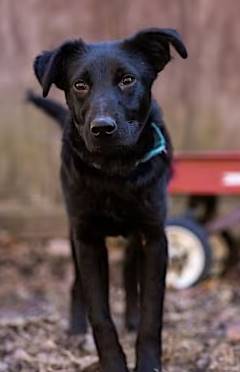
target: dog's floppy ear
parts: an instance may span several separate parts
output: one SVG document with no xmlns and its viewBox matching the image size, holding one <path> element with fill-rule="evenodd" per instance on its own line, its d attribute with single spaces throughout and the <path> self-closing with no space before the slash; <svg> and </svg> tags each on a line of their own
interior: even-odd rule
<svg viewBox="0 0 240 372">
<path fill-rule="evenodd" d="M 170 44 L 173 46 L 182 58 L 187 58 L 187 51 L 179 33 L 175 29 L 161 28 L 149 28 L 151 29 L 146 29 L 139 32 L 132 37 L 125 40 L 123 45 L 126 48 L 142 53 L 147 60 L 153 66 L 156 73 L 160 72 L 164 67 L 171 59 L 170 48 Z"/>
<path fill-rule="evenodd" d="M 65 43 L 58 48 L 51 51 L 44 51 L 41 55 L 37 56 L 35 60 L 33 65 L 35 74 L 41 85 L 43 89 L 43 95 L 45 98 L 48 94 L 52 84 L 54 84 L 60 89 L 64 89 L 66 86 L 66 78 L 67 68 L 68 64 L 72 61 L 74 57 L 78 56 L 85 50 L 85 44 L 80 38 L 79 40 L 71 41 Z"/>
</svg>

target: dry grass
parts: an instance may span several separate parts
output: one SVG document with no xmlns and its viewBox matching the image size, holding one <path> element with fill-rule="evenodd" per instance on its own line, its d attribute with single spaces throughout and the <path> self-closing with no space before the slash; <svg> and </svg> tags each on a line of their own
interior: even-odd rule
<svg viewBox="0 0 240 372">
<path fill-rule="evenodd" d="M 12 105 L 4 105 L 0 106 L 1 118 L 0 141 L 0 170 L 1 174 L 0 189 L 0 198 L 5 199 L 15 199 L 30 204 L 55 203 L 59 203 L 61 196 L 58 178 L 60 134 L 58 128 L 41 114 L 32 108 L 17 102 L 16 102 L 13 110 Z"/>
</svg>

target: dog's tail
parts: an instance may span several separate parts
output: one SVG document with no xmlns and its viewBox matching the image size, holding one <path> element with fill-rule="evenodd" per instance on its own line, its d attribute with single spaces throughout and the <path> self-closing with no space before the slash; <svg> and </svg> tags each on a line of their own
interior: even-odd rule
<svg viewBox="0 0 240 372">
<path fill-rule="evenodd" d="M 47 99 L 43 98 L 39 95 L 35 94 L 32 90 L 28 90 L 26 94 L 26 101 L 34 104 L 34 105 L 42 110 L 57 122 L 61 129 L 63 129 L 66 119 L 68 115 L 68 110 L 61 104 L 51 99 Z"/>
</svg>

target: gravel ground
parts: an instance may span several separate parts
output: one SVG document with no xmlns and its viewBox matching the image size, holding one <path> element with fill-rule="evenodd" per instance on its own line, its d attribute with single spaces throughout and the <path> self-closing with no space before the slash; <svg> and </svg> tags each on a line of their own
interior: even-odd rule
<svg viewBox="0 0 240 372">
<path fill-rule="evenodd" d="M 69 289 L 72 279 L 71 262 L 66 241 L 37 242 L 33 243 L 17 242 L 2 233 L 0 240 L 0 371 L 19 372 L 43 372 L 62 371 L 67 372 L 84 371 L 93 372 L 98 371 L 97 359 L 90 334 L 85 340 L 75 336 L 69 336 L 67 330 L 67 319 L 69 295 Z M 236 265 L 230 273 L 220 280 L 209 280 L 192 289 L 176 292 L 169 290 L 166 297 L 164 335 L 164 348 L 163 357 L 165 372 L 194 372 L 192 371 L 236 372 L 240 370 L 240 295 L 239 280 L 240 266 Z M 124 296 L 121 286 L 121 281 L 119 259 L 119 251 L 113 249 L 111 255 L 112 278 L 111 301 L 114 318 L 131 367 L 134 363 L 134 356 L 133 347 L 135 336 L 125 333 L 123 325 Z"/>
</svg>

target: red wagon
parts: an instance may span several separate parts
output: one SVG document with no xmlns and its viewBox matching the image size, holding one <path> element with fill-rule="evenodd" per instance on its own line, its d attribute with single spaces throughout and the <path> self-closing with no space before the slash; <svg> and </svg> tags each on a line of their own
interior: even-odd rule
<svg viewBox="0 0 240 372">
<path fill-rule="evenodd" d="M 171 262 L 167 280 L 169 285 L 178 289 L 190 287 L 198 282 L 209 274 L 218 274 L 223 271 L 233 252 L 234 240 L 230 232 L 230 228 L 240 223 L 240 204 L 232 211 L 228 215 L 218 216 L 218 204 L 220 196 L 240 196 L 240 152 L 225 153 L 215 152 L 210 152 L 206 153 L 183 153 L 177 154 L 174 164 L 174 175 L 169 187 L 171 195 L 183 195 L 187 196 L 187 207 L 184 215 L 173 218 L 168 221 L 167 228 L 167 232 L 169 240 L 170 262 Z"/>
</svg>

